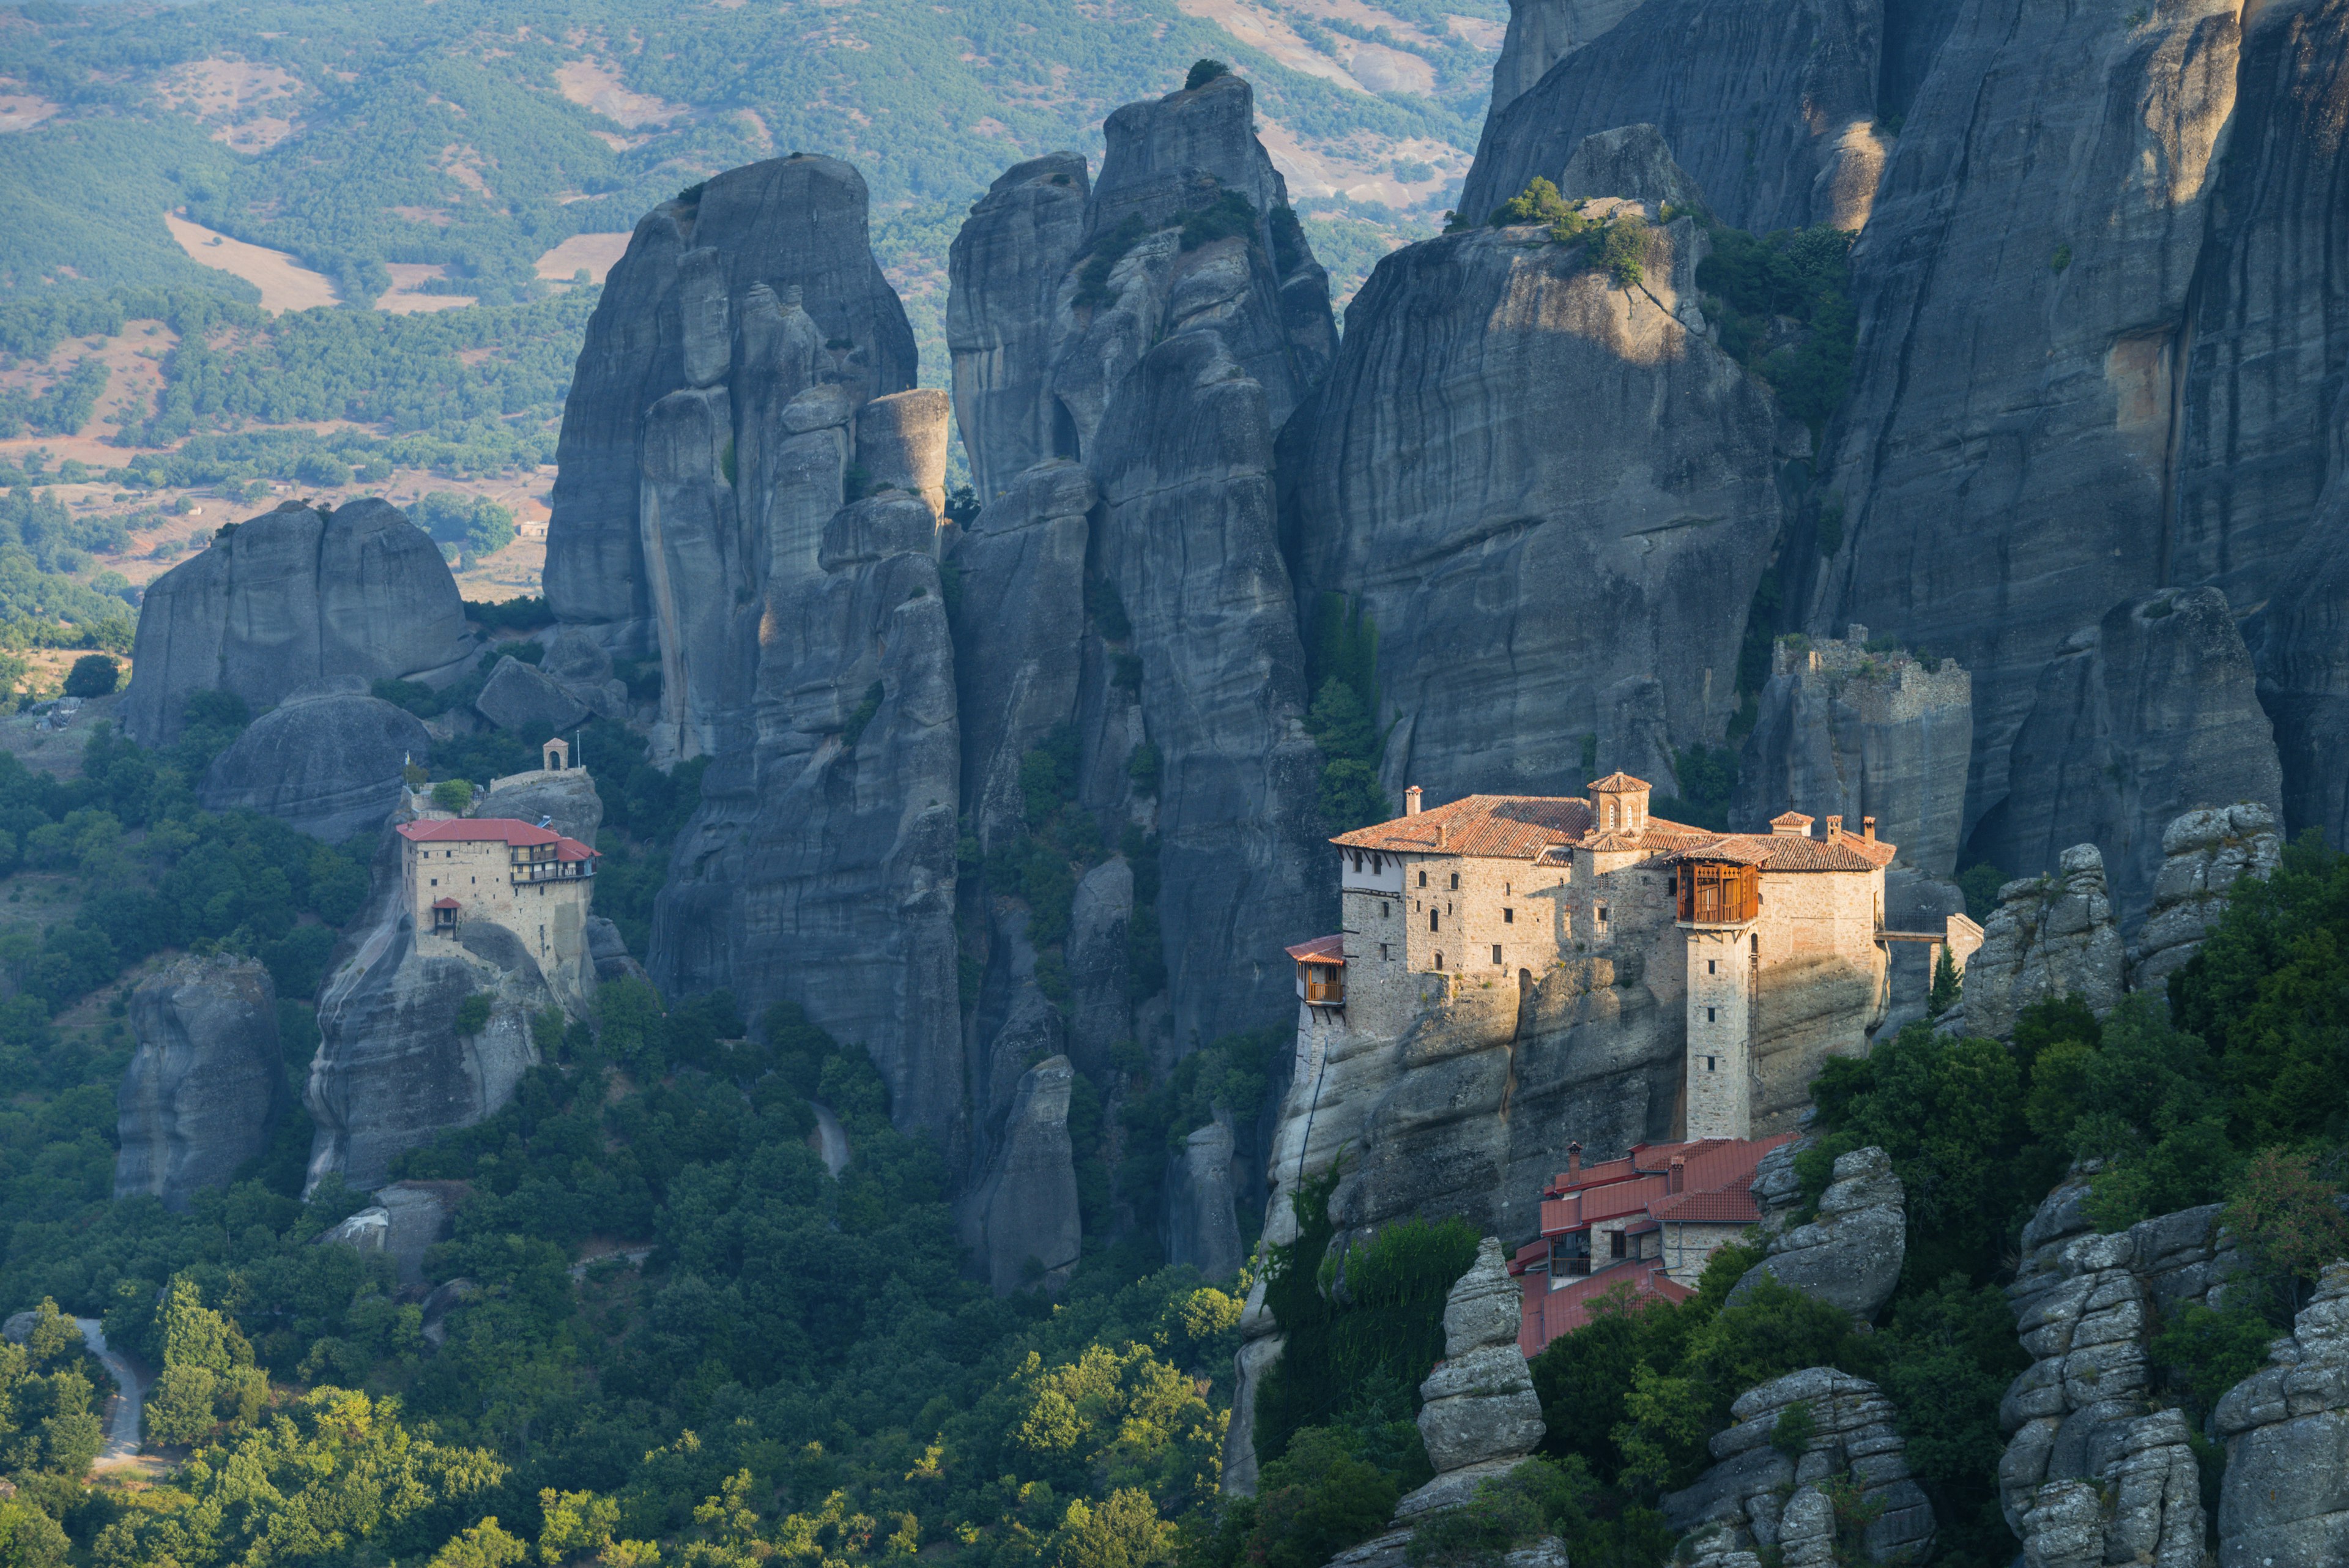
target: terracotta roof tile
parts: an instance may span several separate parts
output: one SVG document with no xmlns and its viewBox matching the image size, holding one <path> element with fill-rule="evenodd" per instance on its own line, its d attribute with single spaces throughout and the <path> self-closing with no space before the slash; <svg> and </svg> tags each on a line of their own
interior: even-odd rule
<svg viewBox="0 0 2349 1568">
<path fill-rule="evenodd" d="M 557 846 L 557 860 L 581 860 L 599 856 L 599 852 L 581 842 L 514 818 L 426 818 L 399 825 L 396 830 L 403 838 L 419 843 L 502 842 L 510 847 Z"/>
<path fill-rule="evenodd" d="M 1672 850 L 1664 857 L 1668 862 L 1707 861 L 1751 865 L 1767 872 L 1868 871 L 1889 864 L 1899 851 L 1889 843 L 1843 833 L 1831 839 L 1814 838 L 1806 835 L 1751 835 L 1731 834 L 1708 836 Z"/>
<path fill-rule="evenodd" d="M 1651 790 L 1652 786 L 1645 781 L 1640 780 L 1619 770 L 1587 785 L 1592 793 L 1631 793 Z"/>
<path fill-rule="evenodd" d="M 1578 797 L 1470 796 L 1332 838 L 1339 846 L 1409 853 L 1461 855 L 1485 857 L 1531 859 L 1553 845 L 1579 841 L 1594 820 L 1588 802 Z"/>
<path fill-rule="evenodd" d="M 1286 951 L 1293 960 L 1325 964 L 1343 965 L 1342 934 L 1323 937 L 1286 948 Z"/>
<path fill-rule="evenodd" d="M 1572 1284 L 1548 1291 L 1547 1275 L 1526 1274 L 1523 1293 L 1519 1348 L 1529 1358 L 1537 1355 L 1552 1340 L 1580 1328 L 1588 1321 L 1592 1305 L 1619 1288 L 1628 1287 L 1634 1303 L 1655 1300 L 1676 1303 L 1687 1300 L 1696 1293 L 1671 1280 L 1660 1260 L 1619 1265 L 1576 1280 Z"/>
</svg>

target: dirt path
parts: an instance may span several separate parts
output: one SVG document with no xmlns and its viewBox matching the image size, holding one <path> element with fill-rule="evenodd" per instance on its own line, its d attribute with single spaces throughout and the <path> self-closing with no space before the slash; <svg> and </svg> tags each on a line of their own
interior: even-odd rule
<svg viewBox="0 0 2349 1568">
<path fill-rule="evenodd" d="M 75 1318 L 88 1349 L 97 1356 L 116 1383 L 119 1393 L 113 1404 L 105 1444 L 92 1469 L 100 1471 L 136 1466 L 140 1461 L 140 1431 L 146 1387 L 134 1366 L 124 1357 L 108 1347 L 101 1322 L 94 1318 Z"/>
</svg>

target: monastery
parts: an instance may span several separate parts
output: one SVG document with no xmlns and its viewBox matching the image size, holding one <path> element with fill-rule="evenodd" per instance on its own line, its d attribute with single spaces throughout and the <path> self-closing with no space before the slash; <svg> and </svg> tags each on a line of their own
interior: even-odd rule
<svg viewBox="0 0 2349 1568">
<path fill-rule="evenodd" d="M 1407 789 L 1404 816 L 1340 836 L 1341 931 L 1288 949 L 1297 964 L 1300 1064 L 1378 1041 L 1400 1041 L 1424 1017 L 1459 997 L 1461 986 L 1510 981 L 1526 994 L 1552 967 L 1581 955 L 1639 965 L 1651 987 L 1677 973 L 1684 997 L 1685 1039 L 1680 1139 L 1744 1139 L 1793 1130 L 1818 1063 L 1829 1054 L 1860 1055 L 1887 1003 L 1888 943 L 1904 940 L 1947 946 L 1961 967 L 1981 941 L 1980 928 L 1955 915 L 1939 933 L 1887 930 L 1884 875 L 1897 846 L 1877 837 L 1872 816 L 1849 832 L 1840 817 L 1777 816 L 1767 834 L 1719 833 L 1651 816 L 1649 784 L 1619 772 L 1591 783 L 1588 798 L 1474 795 L 1423 811 L 1419 788 Z"/>
</svg>

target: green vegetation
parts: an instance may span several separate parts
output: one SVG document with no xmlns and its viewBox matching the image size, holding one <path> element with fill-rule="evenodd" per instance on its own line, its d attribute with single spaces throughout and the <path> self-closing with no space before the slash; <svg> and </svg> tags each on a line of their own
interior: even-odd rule
<svg viewBox="0 0 2349 1568">
<path fill-rule="evenodd" d="M 1848 251 L 1855 235 L 1822 225 L 1803 231 L 1780 231 L 1760 237 L 1718 224 L 1711 230 L 1713 250 L 1696 271 L 1707 315 L 1718 324 L 1722 348 L 1772 386 L 1789 412 L 1811 426 L 1815 439 L 1848 393 L 1857 319 L 1849 296 Z M 1796 330 L 1786 333 L 1780 319 L 1794 323 Z"/>
<path fill-rule="evenodd" d="M 1308 683 L 1314 695 L 1306 722 L 1324 757 L 1319 781 L 1319 805 L 1325 826 L 1335 835 L 1388 819 L 1394 813 L 1377 779 L 1386 734 L 1378 725 L 1379 693 L 1376 678 L 1377 629 L 1359 602 L 1350 607 L 1342 594 L 1328 593 L 1318 605 L 1308 661 Z"/>
<path fill-rule="evenodd" d="M 1713 747 L 1699 742 L 1688 748 L 1673 750 L 1674 773 L 1682 792 L 1678 796 L 1659 798 L 1653 806 L 1656 815 L 1719 832 L 1727 832 L 1729 805 L 1735 787 L 1738 767 L 1737 753 L 1728 747 Z"/>
<path fill-rule="evenodd" d="M 1184 90 L 1190 91 L 1198 89 L 1215 79 L 1230 74 L 1230 67 L 1220 59 L 1202 58 L 1194 63 L 1187 73 L 1184 85 Z"/>
</svg>

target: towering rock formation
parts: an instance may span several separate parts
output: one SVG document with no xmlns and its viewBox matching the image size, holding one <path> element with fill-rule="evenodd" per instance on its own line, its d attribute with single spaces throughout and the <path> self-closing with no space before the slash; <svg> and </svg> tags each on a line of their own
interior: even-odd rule
<svg viewBox="0 0 2349 1568">
<path fill-rule="evenodd" d="M 1943 1031 L 1999 1039 L 2010 1037 L 2020 1012 L 2034 1002 L 2068 996 L 2078 998 L 2101 1017 L 2119 1002 L 2122 994 L 2124 950 L 2106 886 L 2102 859 L 2095 846 L 2084 843 L 2063 852 L 2057 876 L 2016 879 L 2000 888 L 2000 906 L 1984 924 L 1982 944 L 1966 964 L 1961 1007 L 1940 1022 Z"/>
<path fill-rule="evenodd" d="M 1672 777 L 1671 745 L 1718 739 L 1730 716 L 1744 615 L 1782 523 L 1777 462 L 1806 437 L 1784 428 L 1768 392 L 1710 341 L 1692 281 L 1706 241 L 1684 216 L 1652 232 L 1641 281 L 1626 287 L 1596 265 L 1595 246 L 1554 240 L 1545 226 L 1473 231 L 1411 246 L 1384 259 L 1349 310 L 1350 330 L 1325 391 L 1285 431 L 1282 476 L 1304 604 L 1338 594 L 1377 628 L 1381 722 L 1392 723 L 1382 778 L 1392 792 L 1422 784 L 1438 799 L 1478 790 L 1571 794 L 1598 769 L 1619 767 L 1655 780 Z M 1581 163 L 1638 187 L 1613 191 L 1654 219 L 1682 175 L 1651 133 L 1614 138 Z"/>
<path fill-rule="evenodd" d="M 198 788 L 199 800 L 210 811 L 249 809 L 276 817 L 322 841 L 335 844 L 379 830 L 400 798 L 405 765 L 428 763 L 431 740 L 423 723 L 409 711 L 359 692 L 332 691 L 314 695 L 298 693 L 254 722 L 208 768 Z"/>
<path fill-rule="evenodd" d="M 1278 950 L 1314 919 L 1318 753 L 1304 731 L 1303 656 L 1272 495 L 1273 434 L 1326 369 L 1336 346 L 1325 275 L 1302 241 L 1279 177 L 1254 135 L 1252 88 L 1231 76 L 1111 115 L 1102 176 L 1087 189 L 1080 164 L 1055 157 L 1019 166 L 997 183 L 957 240 L 951 314 L 957 401 L 989 505 L 955 552 L 966 595 L 957 641 L 971 743 L 966 745 L 966 805 L 985 846 L 1017 828 L 1019 759 L 1061 723 L 1078 731 L 1078 798 L 1112 836 L 1125 821 L 1154 830 L 1171 1009 L 1150 1031 L 1164 1059 L 1224 1033 L 1283 1017 L 1289 981 Z M 1092 1002 L 1074 1001 L 1077 1062 L 1120 1037 L 1088 1038 L 1120 1025 L 1109 943 Z M 1095 931 L 1119 924 L 1133 880 L 1087 881 Z M 1145 743 L 1158 763 L 1154 784 L 1133 780 L 1126 763 Z M 982 1039 L 1003 1023 L 1003 1002 L 979 1008 Z M 990 973 L 1018 947 L 999 932 Z M 1079 589 L 1094 612 L 1081 621 L 1068 614 Z"/>
<path fill-rule="evenodd" d="M 990 1168 L 965 1206 L 964 1243 L 984 1260 L 992 1289 L 999 1296 L 1031 1285 L 1057 1289 L 1078 1261 L 1081 1238 L 1081 1217 L 1067 1119 L 1075 1074 L 1066 1055 L 1052 1055 L 1028 1069 L 1017 1083 Z"/>
<path fill-rule="evenodd" d="M 1733 826 L 1747 831 L 1764 831 L 1770 818 L 1788 809 L 1825 813 L 1831 805 L 1849 823 L 1874 816 L 1879 836 L 1899 846 L 1900 866 L 1943 877 L 1955 868 L 1964 825 L 1965 789 L 1972 739 L 1971 677 L 1952 660 L 1921 661 L 1898 647 L 1869 651 L 1866 627 L 1856 627 L 1842 639 L 1785 639 L 1775 644 L 1770 679 L 1759 698 L 1759 718 L 1744 744 L 1732 811 Z"/>
<path fill-rule="evenodd" d="M 1652 123 L 1723 221 L 1757 232 L 1826 223 L 1855 230 L 1866 223 L 1886 146 L 1875 125 L 1883 6 L 1844 0 L 1648 0 L 1635 7 L 1599 0 L 1513 4 L 1511 30 L 1496 71 L 1493 105 L 1459 209 L 1479 223 L 1537 176 L 1555 182 L 1584 137 L 1620 126 Z M 1555 62 L 1513 96 L 1506 89 L 1523 82 L 1547 55 Z"/>
<path fill-rule="evenodd" d="M 2230 890 L 2243 876 L 2265 880 L 2281 863 L 2282 843 L 2272 813 L 2264 806 L 2246 803 L 2230 807 L 2192 811 L 2171 822 L 2162 839 L 2164 860 L 2155 883 L 2152 908 L 2127 954 L 2129 985 L 2134 990 L 2160 990 L 2168 973 L 2189 963 L 2228 906 Z"/>
<path fill-rule="evenodd" d="M 1503 1475 L 1538 1445 L 1547 1432 L 1540 1402 L 1517 1343 L 1522 1292 L 1508 1272 L 1506 1255 L 1496 1236 L 1482 1239 L 1475 1260 L 1449 1291 L 1444 1310 L 1445 1353 L 1420 1386 L 1423 1406 L 1416 1419 L 1435 1478 L 1397 1503 L 1396 1518 L 1409 1518 L 1468 1501 L 1485 1480 Z"/>
<path fill-rule="evenodd" d="M 121 708 L 126 732 L 144 744 L 163 745 L 179 737 L 187 696 L 200 689 L 233 692 L 257 713 L 321 682 L 350 681 L 360 691 L 378 678 L 429 679 L 455 674 L 472 647 L 458 590 L 436 544 L 388 504 L 370 498 L 324 513 L 295 502 L 227 529 L 206 551 L 159 577 L 147 590 L 134 645 L 132 680 Z"/>
<path fill-rule="evenodd" d="M 735 472 L 768 493 L 777 485 L 765 465 L 778 411 L 817 379 L 837 382 L 854 404 L 914 386 L 916 358 L 910 327 L 867 245 L 865 183 L 854 168 L 831 159 L 797 155 L 730 171 L 688 189 L 640 221 L 591 318 L 564 413 L 544 584 L 555 615 L 631 653 L 662 649 L 672 683 L 721 684 L 720 671 L 704 661 L 726 651 L 696 644 L 694 660 L 667 659 L 682 615 L 748 619 L 734 640 L 745 653 L 755 645 L 756 588 L 766 577 L 766 545 L 782 521 L 760 507 L 741 519 L 747 539 L 725 536 Z M 694 691 L 686 701 L 723 704 L 727 692 Z M 657 639 L 653 618 L 668 617 L 671 642 Z"/>
<path fill-rule="evenodd" d="M 119 1146 L 113 1196 L 153 1195 L 174 1211 L 184 1210 L 197 1189 L 226 1187 L 239 1167 L 264 1152 L 288 1098 L 279 1045 L 274 984 L 258 961 L 222 956 L 181 960 L 140 983 L 130 998 L 130 1021 L 139 1044 L 118 1094 Z"/>
</svg>

